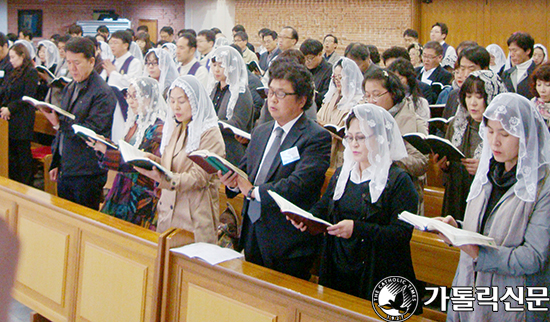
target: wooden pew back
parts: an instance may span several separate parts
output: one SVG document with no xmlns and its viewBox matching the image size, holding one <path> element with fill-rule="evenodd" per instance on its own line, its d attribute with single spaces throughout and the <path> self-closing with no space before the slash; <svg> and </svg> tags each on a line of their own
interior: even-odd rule
<svg viewBox="0 0 550 322">
<path fill-rule="evenodd" d="M 0 176 L 9 177 L 9 133 L 8 126 L 9 126 L 8 122 L 0 118 Z"/>
</svg>

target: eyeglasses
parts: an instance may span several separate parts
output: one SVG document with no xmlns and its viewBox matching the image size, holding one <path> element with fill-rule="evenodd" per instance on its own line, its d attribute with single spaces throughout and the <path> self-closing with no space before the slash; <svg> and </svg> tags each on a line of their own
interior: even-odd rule
<svg viewBox="0 0 550 322">
<path fill-rule="evenodd" d="M 365 94 L 364 97 L 365 101 L 375 103 L 377 103 L 380 98 L 381 97 L 389 92 L 387 91 L 384 92 L 380 94 L 375 94 L 369 95 L 371 94 Z"/>
<path fill-rule="evenodd" d="M 422 58 L 425 59 L 432 60 L 440 56 L 426 55 L 428 54 L 422 54 Z"/>
<path fill-rule="evenodd" d="M 313 61 L 317 56 L 306 56 L 305 59 L 305 61 L 309 63 Z"/>
<path fill-rule="evenodd" d="M 276 90 L 268 89 L 267 88 L 266 93 L 268 97 L 272 97 L 274 94 L 277 99 L 283 99 L 288 95 L 297 95 L 297 93 L 287 93 L 282 90 Z"/>
<path fill-rule="evenodd" d="M 128 92 L 127 91 L 124 95 L 125 99 L 128 100 L 128 99 L 137 100 L 137 93 L 133 93 L 131 94 Z"/>
<path fill-rule="evenodd" d="M 149 61 L 145 62 L 146 67 L 147 66 L 151 66 L 149 67 L 155 66 L 159 64 L 158 61 Z"/>
<path fill-rule="evenodd" d="M 366 136 L 362 135 L 358 135 L 354 137 L 350 135 L 346 135 L 345 137 L 344 135 L 344 139 L 348 144 L 352 144 L 354 140 L 355 141 L 359 144 L 364 144 L 367 138 Z"/>
</svg>

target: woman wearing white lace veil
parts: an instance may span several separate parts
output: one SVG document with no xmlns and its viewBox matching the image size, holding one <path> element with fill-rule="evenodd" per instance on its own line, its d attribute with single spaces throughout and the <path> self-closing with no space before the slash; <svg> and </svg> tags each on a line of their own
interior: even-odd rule
<svg viewBox="0 0 550 322">
<path fill-rule="evenodd" d="M 523 96 L 513 93 L 504 93 L 495 97 L 485 112 L 480 131 L 484 143 L 479 166 L 468 196 L 468 203 L 462 229 L 477 232 L 495 239 L 496 248 L 473 245 L 460 246 L 461 254 L 453 286 L 493 287 L 496 298 L 502 298 L 510 287 L 517 294 L 519 287 L 529 296 L 529 287 L 534 286 L 547 290 L 550 285 L 550 268 L 548 264 L 550 245 L 550 229 L 548 225 L 548 215 L 550 211 L 550 180 L 546 180 L 550 173 L 550 135 L 540 115 L 533 105 Z M 447 321 L 547 321 L 548 312 L 535 312 L 525 308 L 524 297 L 520 292 L 521 303 L 508 296 L 498 302 L 498 308 L 480 305 L 475 301 L 472 312 L 454 312 L 450 304 L 447 317 Z M 527 308 L 531 305 L 548 309 L 549 302 L 542 300 L 542 304 L 528 303 Z M 457 222 L 449 216 L 441 219 L 457 227 Z M 515 313 L 504 309 L 509 306 L 523 308 Z"/>
<path fill-rule="evenodd" d="M 177 125 L 171 136 L 163 136 L 163 141 L 169 141 L 161 158 L 149 156 L 173 173 L 171 177 L 163 175 L 156 169 L 149 171 L 142 169 L 137 170 L 156 181 L 162 190 L 157 212 L 158 218 L 157 232 L 162 232 L 171 227 L 177 227 L 193 232 L 196 242 L 217 243 L 217 228 L 219 213 L 219 199 L 218 191 L 220 183 L 216 175 L 211 175 L 207 173 L 199 166 L 188 158 L 189 153 L 198 150 L 207 150 L 223 157 L 225 153 L 223 141 L 213 106 L 204 88 L 194 76 L 186 75 L 176 79 L 171 86 L 169 92 L 171 111 Z"/>
<path fill-rule="evenodd" d="M 157 80 L 159 84 L 163 97 L 167 98 L 167 92 L 173 82 L 179 75 L 174 61 L 168 52 L 160 48 L 151 48 L 145 56 L 144 69 L 144 74 Z"/>
<path fill-rule="evenodd" d="M 60 61 L 59 51 L 57 47 L 54 43 L 49 40 L 43 40 L 38 43 L 38 56 L 36 60 L 36 67 L 41 66 L 47 69 L 53 74 L 55 73 L 57 66 Z M 44 101 L 50 88 L 48 86 L 48 82 L 53 80 L 46 72 L 41 70 L 42 69 L 37 69 L 38 75 L 41 79 L 39 83 L 38 90 L 36 98 Z"/>
<path fill-rule="evenodd" d="M 31 60 L 35 61 L 36 59 L 36 51 L 32 43 L 26 40 L 19 39 L 14 42 L 14 45 L 20 43 L 24 45 L 27 49 L 29 52 Z"/>
<path fill-rule="evenodd" d="M 336 171 L 320 201 L 309 210 L 312 214 L 333 224 L 324 236 L 319 277 L 319 284 L 370 300 L 371 295 L 376 284 L 386 276 L 402 276 L 416 284 L 409 246 L 413 227 L 397 219 L 398 214 L 406 210 L 413 213 L 417 211 L 418 195 L 409 175 L 392 163 L 407 156 L 407 152 L 398 125 L 392 116 L 381 107 L 371 104 L 363 104 L 352 108 L 345 122 L 346 130 L 344 160 L 343 166 Z M 408 314 L 414 312 L 416 308 L 409 308 Z M 303 224 L 294 225 L 298 228 L 304 229 Z M 415 313 L 423 311 L 420 306 Z"/>
<path fill-rule="evenodd" d="M 494 72 L 498 74 L 499 74 L 505 69 L 503 69 L 506 63 L 506 56 L 503 50 L 499 45 L 495 44 L 491 44 L 486 47 L 486 48 L 489 53 L 491 58 L 490 63 L 490 69 Z"/>
<path fill-rule="evenodd" d="M 161 48 L 167 51 L 175 62 L 177 61 L 176 58 L 176 52 L 177 46 L 173 43 L 169 42 L 162 45 Z"/>
<path fill-rule="evenodd" d="M 139 46 L 135 41 L 132 41 L 130 44 L 129 49 L 130 53 L 143 64 L 144 60 L 143 54 L 140 47 Z"/>
<path fill-rule="evenodd" d="M 153 230 L 156 230 L 156 222 L 155 211 L 158 199 L 153 181 L 146 177 L 136 172 L 132 166 L 122 161 L 120 151 L 109 148 L 100 142 L 91 141 L 87 144 L 100 153 L 100 166 L 118 172 L 101 211 L 113 216 Z M 161 143 L 168 107 L 160 93 L 157 81 L 151 78 L 141 77 L 131 80 L 126 96 L 129 108 L 128 116 L 124 125 L 124 135 L 123 140 L 137 148 L 153 155 L 160 156 L 161 152 Z"/>
<path fill-rule="evenodd" d="M 471 73 L 462 85 L 459 94 L 459 105 L 455 117 L 450 123 L 447 129 L 446 138 L 466 156 L 462 161 L 447 161 L 446 157 L 441 158 L 437 163 L 444 172 L 445 193 L 443 203 L 442 216 L 450 215 L 457 220 L 463 220 L 467 195 L 477 169 L 483 146 L 482 139 L 479 135 L 479 130 L 485 109 L 498 94 L 507 92 L 506 88 L 499 76 L 491 70 L 480 70 Z"/>
<path fill-rule="evenodd" d="M 114 56 L 112 52 L 111 48 L 108 44 L 108 43 L 101 41 L 99 41 L 101 53 L 101 58 L 104 60 L 110 61 L 114 60 Z"/>
<path fill-rule="evenodd" d="M 538 66 L 548 61 L 548 52 L 546 47 L 541 44 L 535 44 L 534 46 L 532 58 L 536 65 Z"/>
<path fill-rule="evenodd" d="M 222 46 L 213 51 L 211 58 L 211 67 L 209 73 L 209 79 L 207 89 L 216 110 L 219 120 L 238 128 L 248 133 L 252 131 L 254 107 L 251 93 L 248 87 L 248 77 L 247 68 L 241 55 L 236 49 L 229 46 Z M 234 133 L 226 129 L 222 131 L 227 153 L 227 160 L 234 164 L 238 164 L 245 152 L 245 147 L 236 139 Z"/>
<path fill-rule="evenodd" d="M 363 81 L 363 75 L 355 62 L 348 58 L 341 57 L 334 66 L 329 88 L 323 100 L 323 105 L 317 113 L 317 120 L 320 125 L 331 124 L 340 127 L 344 126 L 345 119 L 350 109 L 358 103 L 362 99 L 363 93 L 362 83 Z M 336 135 L 332 135 L 331 160 L 330 168 L 336 168 L 342 165 L 343 161 L 343 153 L 344 147 L 342 144 L 342 138 Z"/>
</svg>

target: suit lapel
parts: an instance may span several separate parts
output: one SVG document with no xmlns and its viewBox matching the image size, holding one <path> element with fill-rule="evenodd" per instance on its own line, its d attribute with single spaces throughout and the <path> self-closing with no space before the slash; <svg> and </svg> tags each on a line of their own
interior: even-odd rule
<svg viewBox="0 0 550 322">
<path fill-rule="evenodd" d="M 300 138 L 303 132 L 303 127 L 305 126 L 305 122 L 307 118 L 304 112 L 302 115 L 294 125 L 286 136 L 279 149 L 276 157 L 268 172 L 266 179 L 266 182 L 269 182 L 270 179 L 277 170 L 281 164 L 281 159 L 280 154 L 281 152 L 291 148 L 295 145 L 296 141 Z"/>
<path fill-rule="evenodd" d="M 270 126 L 266 126 L 264 129 L 259 132 L 257 136 L 255 134 L 255 140 L 257 137 L 258 143 L 256 149 L 251 154 L 254 158 L 250 160 L 251 168 L 249 175 L 252 183 L 254 182 L 259 169 L 260 164 L 264 154 L 266 146 L 271 134 L 273 127 L 275 121 L 269 122 Z"/>
</svg>

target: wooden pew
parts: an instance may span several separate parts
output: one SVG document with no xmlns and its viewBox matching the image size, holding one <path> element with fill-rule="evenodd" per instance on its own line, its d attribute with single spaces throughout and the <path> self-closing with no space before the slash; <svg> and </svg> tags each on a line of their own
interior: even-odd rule
<svg viewBox="0 0 550 322">
<path fill-rule="evenodd" d="M 381 321 L 375 313 L 370 302 L 359 298 L 336 291 L 238 259 L 212 266 L 198 259 L 192 259 L 180 254 L 169 252 L 169 248 L 191 243 L 194 239 L 186 232 L 177 230 L 170 236 L 166 251 L 165 275 L 166 286 L 164 291 L 162 321 L 182 321 L 193 322 L 226 321 L 253 322 L 274 321 L 302 322 L 317 321 Z M 432 321 L 420 316 L 413 316 L 407 321 Z"/>
<path fill-rule="evenodd" d="M 17 183 L 6 178 L 0 177 L 0 214 L 17 234 L 21 244 L 19 265 L 13 293 L 14 298 L 38 313 L 47 320 L 55 321 L 158 321 L 160 309 L 160 287 L 154 283 L 162 282 L 163 253 L 159 254 L 163 239 L 162 235 L 59 198 L 33 188 Z"/>
<path fill-rule="evenodd" d="M 9 175 L 9 137 L 8 122 L 0 118 L 0 176 L 8 177 Z"/>
<path fill-rule="evenodd" d="M 438 187 L 425 186 L 424 189 L 424 215 L 427 217 L 437 217 L 441 216 L 442 208 L 443 204 L 443 200 L 445 189 Z"/>
<path fill-rule="evenodd" d="M 41 157 L 36 160 L 41 164 L 43 173 L 44 181 L 44 191 L 45 191 L 53 195 L 57 195 L 57 187 L 56 182 L 51 181 L 49 174 L 50 167 L 52 160 L 52 154 L 47 154 Z M 55 136 L 57 131 L 53 127 L 49 121 L 44 115 L 44 114 L 37 110 L 35 113 L 35 117 L 34 132 L 48 135 Z M 38 148 L 43 147 L 39 144 L 33 143 L 33 148 Z"/>
</svg>

